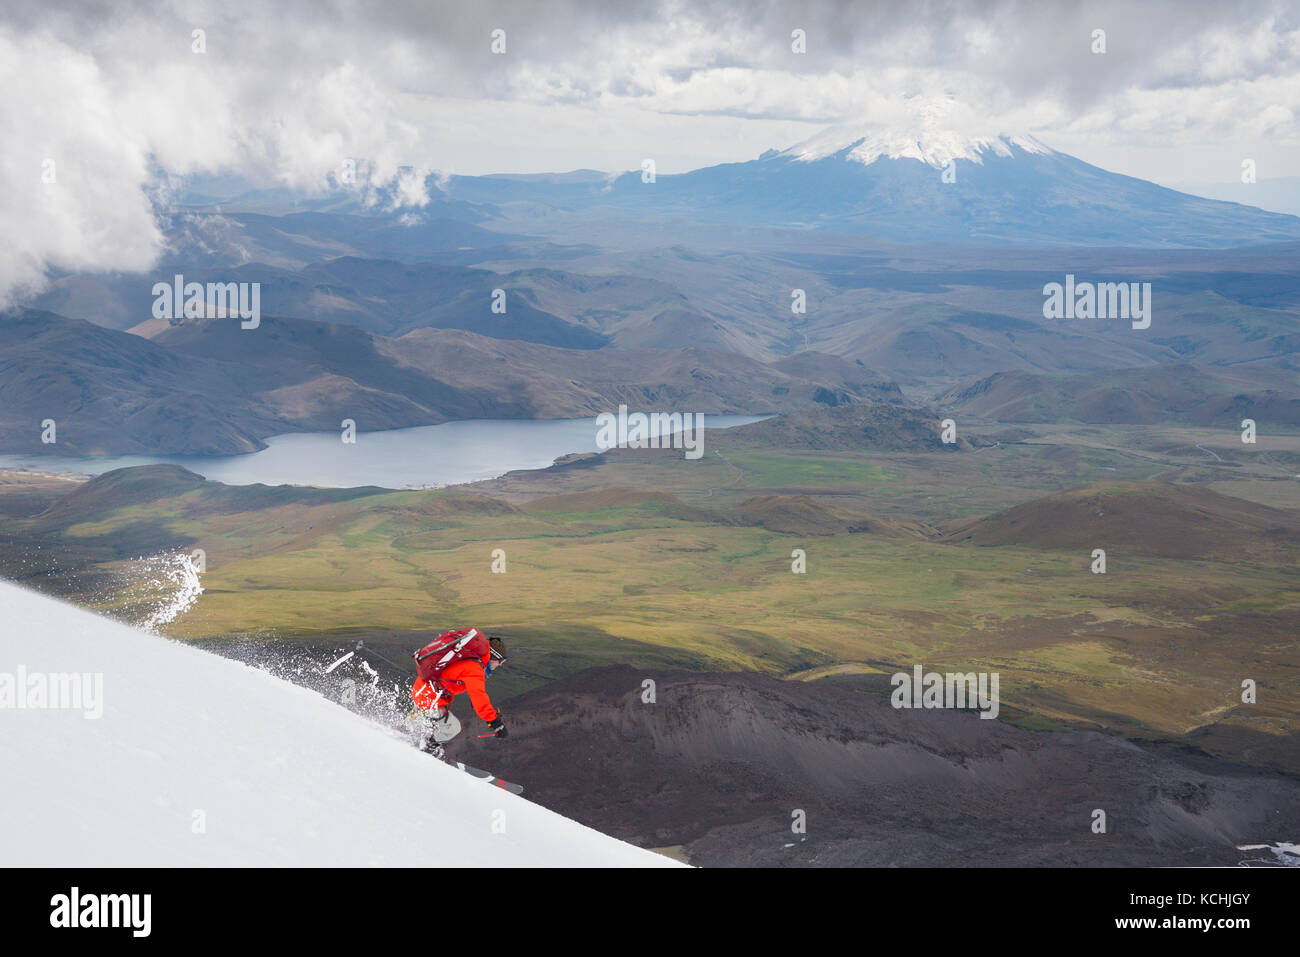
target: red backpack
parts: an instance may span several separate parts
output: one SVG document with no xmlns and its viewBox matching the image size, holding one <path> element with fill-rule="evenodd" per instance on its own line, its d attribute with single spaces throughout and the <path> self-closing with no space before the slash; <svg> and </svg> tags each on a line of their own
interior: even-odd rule
<svg viewBox="0 0 1300 957">
<path fill-rule="evenodd" d="M 443 633 L 420 649 L 411 656 L 416 660 L 419 678 L 434 685 L 445 668 L 456 661 L 468 658 L 480 660 L 491 652 L 487 637 L 475 628 L 466 628 Z"/>
</svg>

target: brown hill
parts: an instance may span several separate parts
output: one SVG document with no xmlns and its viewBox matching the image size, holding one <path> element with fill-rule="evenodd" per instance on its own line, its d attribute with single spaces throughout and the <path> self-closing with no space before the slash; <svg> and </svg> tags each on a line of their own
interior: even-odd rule
<svg viewBox="0 0 1300 957">
<path fill-rule="evenodd" d="M 1270 367 L 1253 367 L 1247 373 L 1180 362 L 1074 375 L 1047 375 L 1018 371 L 1001 372 L 947 392 L 937 400 L 940 406 L 976 416 L 1014 422 L 1053 422 L 1074 421 L 1093 424 L 1157 424 L 1174 423 L 1235 428 L 1245 416 L 1276 424 L 1300 424 L 1300 398 L 1296 395 L 1294 372 Z"/>
<path fill-rule="evenodd" d="M 242 385 L 204 359 L 180 355 L 149 341 L 82 321 L 31 310 L 0 314 L 0 449 L 54 455 L 129 454 L 133 453 L 228 454 L 253 451 L 263 447 L 259 438 L 283 430 L 283 423 L 250 399 Z M 47 417 L 57 423 L 56 444 L 41 443 L 41 424 Z"/>
<path fill-rule="evenodd" d="M 185 494 L 203 486 L 206 482 L 202 476 L 180 466 L 159 464 L 118 469 L 103 473 L 82 484 L 60 499 L 53 509 L 85 511 L 121 508 Z"/>
<path fill-rule="evenodd" d="M 982 545 L 1017 545 L 1049 549 L 1121 549 L 1139 554 L 1163 557 L 1225 561 L 1294 562 L 1300 555 L 1300 513 L 1277 509 L 1224 495 L 1199 486 L 1154 482 L 1092 484 L 1035 500 L 962 525 L 944 538 L 948 542 Z"/>
<path fill-rule="evenodd" d="M 621 402 L 633 410 L 655 410 L 728 414 L 754 414 L 788 412 L 870 400 L 883 392 L 891 395 L 898 387 L 872 370 L 848 362 L 807 363 L 786 369 L 781 363 L 766 364 L 744 356 L 705 348 L 572 350 L 486 337 L 454 330 L 422 329 L 384 343 L 383 350 L 402 367 L 434 372 L 445 382 L 464 391 L 487 390 L 516 404 L 519 417 L 574 417 L 616 410 Z"/>
<path fill-rule="evenodd" d="M 771 363 L 772 368 L 804 380 L 827 383 L 842 382 L 855 384 L 858 392 L 876 401 L 903 405 L 905 398 L 897 382 L 869 368 L 860 360 L 851 360 L 817 351 L 803 351 Z M 834 405 L 839 403 L 822 400 L 823 404 Z"/>
<path fill-rule="evenodd" d="M 818 502 L 807 495 L 769 495 L 753 497 L 728 511 L 727 516 L 734 524 L 759 526 L 776 532 L 815 536 L 851 533 L 869 533 L 892 537 L 911 537 L 911 533 L 902 525 L 886 520 L 841 509 Z"/>
<path fill-rule="evenodd" d="M 866 399 L 890 388 L 889 381 L 857 364 L 806 360 L 795 374 L 744 356 L 701 349 L 565 349 L 529 342 L 494 339 L 459 330 L 423 329 L 395 340 L 350 325 L 268 316 L 252 331 L 229 319 L 199 319 L 141 329 L 148 339 L 52 314 L 29 311 L 0 315 L 0 427 L 0 450 L 59 454 L 229 454 L 257 450 L 266 436 L 288 432 L 334 430 L 343 418 L 353 418 L 367 430 L 438 424 L 453 419 L 576 418 L 619 409 L 739 414 L 794 411 Z M 40 424 L 47 417 L 57 421 L 58 445 L 42 444 Z"/>
<path fill-rule="evenodd" d="M 348 488 L 322 488 L 286 485 L 271 486 L 260 484 L 233 486 L 206 480 L 203 476 L 176 465 L 158 464 L 115 469 L 92 478 L 61 497 L 36 517 L 44 528 L 58 528 L 81 522 L 97 522 L 119 509 L 177 499 L 197 492 L 185 505 L 186 512 L 195 515 L 268 509 L 290 504 L 324 505 L 391 491 L 372 486 Z M 482 497 L 458 496 L 476 501 L 483 501 Z M 510 509 L 503 503 L 494 503 L 501 509 Z"/>
<path fill-rule="evenodd" d="M 957 442 L 945 445 L 941 439 L 941 416 L 928 409 L 882 403 L 868 402 L 792 413 L 727 430 L 728 445 L 750 448 L 778 448 L 783 450 L 852 451 L 906 451 L 917 452 L 970 450 L 971 442 L 959 429 Z"/>
</svg>

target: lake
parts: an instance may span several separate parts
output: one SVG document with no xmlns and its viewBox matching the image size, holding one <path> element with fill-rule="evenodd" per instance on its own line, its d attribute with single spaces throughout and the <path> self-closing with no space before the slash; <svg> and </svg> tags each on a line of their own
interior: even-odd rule
<svg viewBox="0 0 1300 957">
<path fill-rule="evenodd" d="M 596 417 L 565 420 L 473 420 L 374 432 L 357 432 L 355 445 L 342 443 L 339 432 L 286 434 L 265 439 L 268 448 L 255 453 L 232 456 L 147 456 L 139 455 L 83 457 L 0 453 L 0 468 L 19 468 L 51 472 L 75 472 L 95 475 L 123 467 L 164 463 L 180 465 L 212 480 L 234 485 L 262 483 L 344 487 L 373 485 L 391 488 L 413 488 L 472 482 L 497 477 L 513 470 L 545 468 L 567 453 L 598 452 Z M 768 416 L 708 415 L 703 418 L 707 430 L 758 422 Z"/>
</svg>

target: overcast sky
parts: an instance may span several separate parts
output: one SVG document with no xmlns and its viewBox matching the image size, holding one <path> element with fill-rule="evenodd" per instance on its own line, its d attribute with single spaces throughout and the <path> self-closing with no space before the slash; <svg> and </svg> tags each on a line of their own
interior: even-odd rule
<svg viewBox="0 0 1300 957">
<path fill-rule="evenodd" d="M 46 268 L 147 268 L 160 242 L 148 197 L 170 173 L 235 172 L 269 183 L 317 188 L 350 156 L 369 159 L 376 182 L 389 182 L 401 166 L 460 173 L 631 169 L 652 156 L 662 174 L 753 157 L 768 147 L 785 148 L 831 124 L 864 123 L 911 128 L 919 116 L 971 134 L 1032 133 L 1049 145 L 1110 169 L 1161 182 L 1238 180 L 1243 158 L 1255 159 L 1260 179 L 1300 174 L 1300 2 L 916 3 L 519 0 L 505 5 L 477 0 L 142 2 L 123 9 L 63 0 L 6 0 L 0 16 L 0 161 L 10 184 L 35 184 L 0 193 L 6 253 L 0 254 L 0 298 L 17 286 L 38 284 Z M 806 31 L 806 53 L 793 52 L 791 32 Z M 423 189 L 412 179 L 403 195 L 419 204 Z M 493 30 L 504 30 L 505 53 L 492 52 Z M 1105 30 L 1106 53 L 1093 53 L 1095 30 Z M 194 30 L 203 29 L 206 52 L 194 52 Z M 41 181 L 52 160 L 56 183 Z"/>
</svg>

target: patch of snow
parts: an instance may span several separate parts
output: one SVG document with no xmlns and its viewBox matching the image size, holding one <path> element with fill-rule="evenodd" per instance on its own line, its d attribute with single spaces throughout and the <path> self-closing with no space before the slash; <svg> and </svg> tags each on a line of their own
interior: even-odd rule
<svg viewBox="0 0 1300 957">
<path fill-rule="evenodd" d="M 1275 844 L 1255 844 L 1237 845 L 1237 849 L 1242 851 L 1255 850 L 1266 850 L 1273 855 L 1272 859 L 1266 858 L 1254 858 L 1239 862 L 1245 866 L 1250 866 L 1264 864 L 1270 864 L 1277 866 L 1300 867 L 1300 844 L 1284 842 L 1279 842 Z"/>
</svg>

